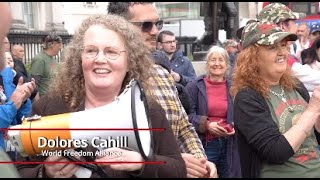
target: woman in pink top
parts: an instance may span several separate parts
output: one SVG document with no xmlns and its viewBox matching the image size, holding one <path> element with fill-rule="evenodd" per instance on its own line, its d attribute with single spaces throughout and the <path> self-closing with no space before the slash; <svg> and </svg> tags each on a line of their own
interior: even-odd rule
<svg viewBox="0 0 320 180">
<path fill-rule="evenodd" d="M 233 106 L 232 99 L 229 93 L 230 81 L 228 78 L 228 73 L 230 66 L 229 56 L 226 50 L 217 46 L 213 46 L 208 52 L 206 57 L 207 63 L 207 74 L 200 76 L 195 80 L 188 83 L 186 87 L 190 94 L 191 100 L 191 105 L 189 117 L 189 121 L 194 124 L 195 127 L 203 144 L 208 160 L 216 164 L 219 177 L 223 178 L 234 177 L 240 177 L 240 165 L 237 150 L 237 145 L 234 138 L 233 119 Z"/>
</svg>

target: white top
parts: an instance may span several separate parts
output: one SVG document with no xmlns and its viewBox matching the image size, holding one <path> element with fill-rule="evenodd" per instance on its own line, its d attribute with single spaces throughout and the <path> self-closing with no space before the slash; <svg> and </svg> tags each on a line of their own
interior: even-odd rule
<svg viewBox="0 0 320 180">
<path fill-rule="evenodd" d="M 320 70 L 317 70 L 310 67 L 310 65 L 306 65 L 308 64 L 303 65 L 297 62 L 295 62 L 294 64 L 293 62 L 292 69 L 293 75 L 297 77 L 305 86 L 309 92 L 313 92 L 313 91 L 315 87 L 316 86 L 320 85 Z"/>
</svg>

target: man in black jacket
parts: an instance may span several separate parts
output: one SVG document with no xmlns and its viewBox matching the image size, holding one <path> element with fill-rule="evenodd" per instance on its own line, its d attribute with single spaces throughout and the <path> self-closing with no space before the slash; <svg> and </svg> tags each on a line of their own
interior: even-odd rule
<svg viewBox="0 0 320 180">
<path fill-rule="evenodd" d="M 24 48 L 20 45 L 13 45 L 12 50 L 12 55 L 14 63 L 14 69 L 16 72 L 17 73 L 13 80 L 13 82 L 16 86 L 17 85 L 19 78 L 22 76 L 24 80 L 24 82 L 29 82 L 30 80 L 28 73 L 23 62 L 24 56 L 25 55 Z M 39 98 L 39 96 L 37 96 L 38 92 L 38 91 L 36 88 L 31 95 L 30 98 L 33 101 Z"/>
<path fill-rule="evenodd" d="M 13 45 L 11 53 L 14 61 L 14 68 L 16 71 L 21 73 L 24 77 L 25 78 L 29 77 L 28 76 L 27 70 L 26 69 L 23 63 L 25 52 L 24 53 L 24 49 L 21 45 L 15 44 L 17 45 Z"/>
</svg>

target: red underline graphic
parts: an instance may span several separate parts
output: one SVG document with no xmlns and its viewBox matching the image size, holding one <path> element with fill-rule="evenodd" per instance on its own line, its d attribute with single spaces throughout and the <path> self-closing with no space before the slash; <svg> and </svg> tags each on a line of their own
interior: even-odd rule
<svg viewBox="0 0 320 180">
<path fill-rule="evenodd" d="M 149 161 L 145 162 L 139 161 L 127 161 L 129 162 L 124 161 L 106 162 L 76 162 L 72 161 L 68 162 L 50 162 L 42 161 L 44 162 L 32 161 L 18 161 L 14 162 L 8 161 L 0 161 L 0 164 L 164 164 L 167 162 L 161 161 Z"/>
<path fill-rule="evenodd" d="M 75 130 L 96 131 L 106 131 L 104 130 L 111 131 L 144 131 L 142 130 L 151 131 L 163 131 L 166 129 L 164 128 L 0 128 L 0 131 L 6 131 L 23 130 Z"/>
</svg>

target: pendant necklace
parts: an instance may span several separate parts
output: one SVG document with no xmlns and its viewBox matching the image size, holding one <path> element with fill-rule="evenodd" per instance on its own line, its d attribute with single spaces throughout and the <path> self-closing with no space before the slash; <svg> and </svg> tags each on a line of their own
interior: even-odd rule
<svg viewBox="0 0 320 180">
<path fill-rule="evenodd" d="M 276 96 L 277 97 L 286 104 L 289 110 L 289 112 L 294 112 L 294 111 L 293 107 L 288 104 L 287 100 L 284 95 L 284 90 L 282 86 L 280 86 L 281 90 L 281 93 L 280 94 L 275 92 L 270 89 L 269 88 L 269 92 Z"/>
</svg>

